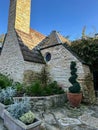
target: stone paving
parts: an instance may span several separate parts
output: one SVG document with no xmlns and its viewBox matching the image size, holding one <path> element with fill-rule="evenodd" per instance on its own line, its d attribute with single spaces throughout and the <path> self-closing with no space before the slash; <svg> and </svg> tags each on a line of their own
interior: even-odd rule
<svg viewBox="0 0 98 130">
<path fill-rule="evenodd" d="M 67 102 L 63 107 L 50 110 L 48 110 L 44 112 L 40 111 L 35 111 L 36 116 L 42 120 L 41 130 L 98 130 L 98 104 L 92 105 L 87 105 L 81 104 L 79 108 L 74 108 L 70 107 L 70 106 Z M 0 130 L 8 130 L 3 126 L 3 122 L 0 118 Z"/>
<path fill-rule="evenodd" d="M 83 105 L 83 104 L 78 108 L 74 108 L 70 107 L 68 103 L 63 107 L 61 108 L 57 108 L 55 109 L 49 110 L 43 114 L 45 116 L 38 115 L 38 116 L 42 121 L 43 119 L 42 126 L 42 130 L 98 130 L 98 109 L 97 104 L 95 105 Z"/>
<path fill-rule="evenodd" d="M 4 127 L 3 122 L 0 118 L 0 130 L 8 130 Z"/>
</svg>

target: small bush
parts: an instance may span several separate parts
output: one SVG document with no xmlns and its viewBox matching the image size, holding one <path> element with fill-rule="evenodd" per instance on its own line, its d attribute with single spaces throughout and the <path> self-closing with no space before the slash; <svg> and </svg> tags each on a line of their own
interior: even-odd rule
<svg viewBox="0 0 98 130">
<path fill-rule="evenodd" d="M 76 79 L 77 79 L 78 75 L 77 77 L 76 71 L 77 73 L 76 62 L 72 61 L 70 66 L 71 72 L 71 77 L 69 78 L 69 82 L 73 85 L 69 87 L 69 91 L 73 93 L 80 93 L 81 88 L 79 83 L 78 83 Z"/>
<path fill-rule="evenodd" d="M 14 85 L 15 90 L 16 88 L 17 95 L 15 96 L 19 96 L 24 95 L 25 91 L 25 89 L 24 85 L 18 82 L 15 82 Z"/>
<path fill-rule="evenodd" d="M 24 123 L 28 125 L 29 124 L 33 123 L 34 122 L 35 116 L 33 112 L 30 111 L 22 115 L 19 119 Z"/>
<path fill-rule="evenodd" d="M 37 82 L 31 84 L 30 86 L 26 87 L 26 94 L 32 96 L 40 96 L 42 91 L 42 89 L 41 85 L 39 81 L 35 81 Z"/>
<path fill-rule="evenodd" d="M 0 74 L 0 88 L 3 89 L 7 87 L 8 86 L 12 86 L 13 80 L 8 78 L 9 77 L 2 74 Z"/>
<path fill-rule="evenodd" d="M 65 93 L 63 89 L 58 85 L 56 81 L 53 82 L 48 85 L 49 90 L 50 88 L 51 94 L 55 95 L 53 94 L 61 94 Z"/>
<path fill-rule="evenodd" d="M 21 100 L 23 101 L 15 100 L 13 105 L 12 103 L 7 109 L 14 118 L 19 119 L 21 116 L 29 111 L 30 111 L 31 107 L 29 98 L 25 97 Z"/>
<path fill-rule="evenodd" d="M 6 88 L 6 84 L 5 80 L 1 79 L 0 80 L 0 88 L 2 89 Z"/>
<path fill-rule="evenodd" d="M 26 92 L 27 95 L 30 96 L 45 96 L 57 94 L 61 94 L 65 92 L 64 91 L 61 87 L 59 87 L 56 81 L 53 82 L 45 86 L 38 81 L 36 81 L 36 82 L 32 84 L 32 85 L 27 87 Z"/>
<path fill-rule="evenodd" d="M 49 73 L 47 72 L 47 68 L 43 68 L 41 72 L 38 77 L 37 81 L 34 82 L 30 85 L 26 87 L 25 88 L 25 94 L 27 94 L 29 96 L 45 96 L 57 94 L 61 94 L 64 93 L 63 89 L 60 87 L 58 85 L 56 81 L 52 82 L 51 81 L 50 76 L 49 78 Z"/>
<path fill-rule="evenodd" d="M 42 83 L 44 88 L 48 83 L 50 81 L 49 74 L 46 69 L 47 68 L 43 68 L 39 76 L 39 81 L 40 79 L 41 85 Z"/>
<path fill-rule="evenodd" d="M 13 95 L 14 97 L 16 93 L 16 89 L 15 89 L 12 87 L 7 87 L 6 89 L 2 89 L 0 93 L 0 102 L 6 105 L 8 105 L 12 103 L 13 103 Z"/>
</svg>

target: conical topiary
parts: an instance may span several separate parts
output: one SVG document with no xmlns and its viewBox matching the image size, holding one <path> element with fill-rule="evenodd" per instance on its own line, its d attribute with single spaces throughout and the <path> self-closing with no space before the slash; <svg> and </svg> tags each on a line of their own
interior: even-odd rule
<svg viewBox="0 0 98 130">
<path fill-rule="evenodd" d="M 74 61 L 72 61 L 70 66 L 71 72 L 71 77 L 69 78 L 69 82 L 73 85 L 69 87 L 69 92 L 74 93 L 80 93 L 81 88 L 79 83 L 78 83 L 76 79 L 77 79 L 78 75 L 77 77 L 76 71 L 77 73 L 76 62 Z"/>
</svg>

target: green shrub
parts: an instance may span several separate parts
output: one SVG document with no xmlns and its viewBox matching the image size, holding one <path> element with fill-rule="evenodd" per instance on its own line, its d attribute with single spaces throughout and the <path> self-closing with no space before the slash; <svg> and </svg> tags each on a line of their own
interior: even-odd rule
<svg viewBox="0 0 98 130">
<path fill-rule="evenodd" d="M 64 93 L 63 89 L 62 88 L 58 86 L 57 82 L 55 81 L 51 83 L 51 79 L 49 78 L 49 74 L 46 70 L 46 68 L 43 68 L 41 72 L 38 77 L 38 80 L 34 82 L 30 85 L 26 87 L 25 92 L 28 96 L 45 96 L 57 94 L 61 94 Z"/>
<path fill-rule="evenodd" d="M 16 82 L 15 81 L 14 86 L 16 90 L 17 94 L 16 96 L 20 96 L 24 94 L 25 93 L 25 89 L 24 85 L 18 82 Z"/>
<path fill-rule="evenodd" d="M 18 119 L 24 114 L 30 111 L 31 107 L 31 106 L 29 98 L 25 97 L 24 98 L 23 96 L 22 101 L 16 100 L 14 100 L 14 104 L 9 105 L 9 107 L 7 109 L 14 118 Z"/>
<path fill-rule="evenodd" d="M 13 96 L 15 96 L 16 92 L 16 88 L 15 90 L 12 86 L 10 87 L 5 88 L 7 89 L 2 89 L 0 93 L 0 102 L 6 105 L 8 105 L 12 103 L 13 103 Z"/>
<path fill-rule="evenodd" d="M 24 123 L 28 125 L 29 124 L 33 123 L 34 122 L 35 116 L 33 112 L 30 111 L 22 115 L 19 119 Z"/>
<path fill-rule="evenodd" d="M 50 88 L 51 94 L 55 95 L 53 94 L 61 94 L 65 93 L 63 89 L 58 85 L 56 81 L 53 82 L 48 85 L 49 90 Z"/>
<path fill-rule="evenodd" d="M 44 88 L 48 83 L 50 81 L 49 74 L 46 69 L 47 68 L 43 68 L 41 72 L 42 73 L 40 73 L 38 78 L 41 83 L 41 85 L 42 83 Z"/>
<path fill-rule="evenodd" d="M 32 96 L 40 96 L 42 91 L 42 87 L 41 86 L 40 81 L 36 81 L 36 82 L 31 84 L 30 86 L 26 87 L 26 94 Z"/>
<path fill-rule="evenodd" d="M 0 85 L 1 89 L 2 89 L 6 88 L 6 84 L 5 80 L 1 79 L 0 80 Z"/>
<path fill-rule="evenodd" d="M 2 74 L 0 74 L 0 88 L 3 89 L 7 87 L 8 86 L 12 86 L 13 80 L 8 78 L 9 77 Z"/>
<path fill-rule="evenodd" d="M 70 66 L 71 72 L 71 77 L 69 78 L 69 82 L 73 85 L 69 87 L 69 92 L 74 93 L 80 93 L 81 88 L 79 83 L 78 83 L 76 79 L 77 79 L 78 75 L 77 77 L 76 71 L 77 73 L 76 62 L 72 61 Z"/>
<path fill-rule="evenodd" d="M 26 92 L 27 95 L 30 96 L 47 96 L 56 94 L 60 94 L 64 93 L 64 90 L 60 87 L 58 85 L 56 81 L 53 82 L 45 86 L 38 81 L 37 81 L 31 85 L 27 87 Z"/>
</svg>

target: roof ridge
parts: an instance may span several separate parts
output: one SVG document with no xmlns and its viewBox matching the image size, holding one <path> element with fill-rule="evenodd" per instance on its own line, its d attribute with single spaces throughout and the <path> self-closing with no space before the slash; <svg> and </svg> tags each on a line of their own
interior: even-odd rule
<svg viewBox="0 0 98 130">
<path fill-rule="evenodd" d="M 33 31 L 36 32 L 36 33 L 41 35 L 45 37 L 47 37 L 45 35 L 31 28 L 30 29 L 31 31 L 29 32 Z"/>
<path fill-rule="evenodd" d="M 80 58 L 71 48 L 68 44 L 62 44 L 69 52 L 81 62 L 84 64 L 88 64 Z"/>
<path fill-rule="evenodd" d="M 57 31 L 55 32 L 58 43 L 62 43 L 62 42 L 58 35 L 58 32 Z"/>
</svg>

